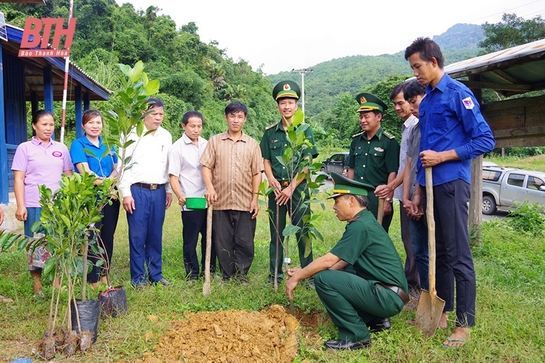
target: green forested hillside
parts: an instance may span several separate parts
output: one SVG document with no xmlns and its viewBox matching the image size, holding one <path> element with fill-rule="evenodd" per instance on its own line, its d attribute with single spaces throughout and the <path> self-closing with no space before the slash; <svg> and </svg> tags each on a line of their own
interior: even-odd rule
<svg viewBox="0 0 545 363">
<path fill-rule="evenodd" d="M 73 16 L 77 18 L 76 32 L 70 59 L 108 89 L 117 90 L 119 74 L 116 64 L 120 63 L 132 65 L 139 60 L 143 60 L 148 76 L 161 80 L 161 94 L 166 106 L 165 127 L 170 130 L 175 138 L 182 136 L 179 122 L 183 113 L 193 108 L 204 113 L 206 123 L 204 137 L 224 131 L 223 108 L 231 100 L 240 100 L 250 108 L 245 131 L 257 139 L 261 138 L 264 127 L 276 121 L 278 117 L 275 103 L 270 94 L 273 84 L 282 79 L 291 79 L 301 83 L 300 74 L 285 72 L 265 77 L 260 70 L 254 71 L 245 60 L 233 61 L 215 43 L 205 44 L 199 39 L 198 24 L 192 23 L 177 26 L 169 15 L 158 15 L 159 8 L 151 6 L 144 11 L 136 11 L 131 4 L 117 5 L 115 0 L 79 0 L 74 2 Z M 305 108 L 307 119 L 315 128 L 318 142 L 323 146 L 347 144 L 351 134 L 359 130 L 355 108 L 354 95 L 363 90 L 377 91 L 387 102 L 390 89 L 398 82 L 412 76 L 401 51 L 395 54 L 376 56 L 354 56 L 336 59 L 313 66 L 313 72 L 305 76 Z M 0 8 L 8 24 L 23 27 L 26 17 L 68 17 L 69 0 L 48 0 L 46 4 L 24 4 L 0 3 Z M 475 25 L 470 29 L 462 25 L 453 27 L 457 41 L 468 39 L 467 47 L 461 42 L 457 48 L 445 50 L 447 63 L 475 56 L 478 50 L 474 45 L 474 37 L 461 37 L 460 32 L 475 33 Z M 399 122 L 391 109 L 384 123 L 389 130 L 398 134 Z M 74 137 L 73 112 L 67 112 L 67 141 Z M 91 106 L 107 111 L 117 101 L 113 99 L 107 102 L 95 102 Z M 442 36 L 444 41 L 453 40 L 448 31 Z"/>
</svg>

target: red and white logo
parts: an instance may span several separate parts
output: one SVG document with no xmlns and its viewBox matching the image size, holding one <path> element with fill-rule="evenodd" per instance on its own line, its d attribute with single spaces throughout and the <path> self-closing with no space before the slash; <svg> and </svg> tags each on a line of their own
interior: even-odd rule
<svg viewBox="0 0 545 363">
<path fill-rule="evenodd" d="M 77 18 L 71 18 L 66 29 L 64 27 L 65 18 L 46 18 L 42 19 L 34 18 L 26 18 L 21 45 L 18 55 L 20 57 L 68 57 L 70 54 L 70 48 L 72 44 Z M 61 37 L 64 37 L 64 47 L 60 47 Z M 49 42 L 53 32 L 53 43 Z"/>
</svg>

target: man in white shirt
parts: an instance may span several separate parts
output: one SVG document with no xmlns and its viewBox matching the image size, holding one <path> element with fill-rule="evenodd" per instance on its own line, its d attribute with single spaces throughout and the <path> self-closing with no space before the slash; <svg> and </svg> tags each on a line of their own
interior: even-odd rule
<svg viewBox="0 0 545 363">
<path fill-rule="evenodd" d="M 191 210 L 186 207 L 186 197 L 203 197 L 206 189 L 202 176 L 202 166 L 199 161 L 208 142 L 201 135 L 204 122 L 203 115 L 197 111 L 187 111 L 182 118 L 182 127 L 185 133 L 172 146 L 168 155 L 168 170 L 172 189 L 178 200 L 181 209 L 183 244 L 183 260 L 188 280 L 197 280 L 200 272 L 204 274 L 206 250 L 206 235 L 207 227 L 206 223 L 207 209 L 197 209 Z M 215 273 L 216 261 L 216 255 L 214 246 L 212 244 L 210 272 Z M 201 271 L 199 267 L 198 258 L 196 250 L 199 234 L 201 235 Z"/>
<path fill-rule="evenodd" d="M 172 135 L 161 126 L 164 116 L 163 103 L 159 98 L 148 98 L 148 110 L 143 112 L 146 116 L 143 121 L 145 128 L 140 138 L 134 129 L 128 137 L 135 141 L 122 154 L 125 158 L 131 157 L 129 165 L 124 165 L 120 182 L 120 188 L 123 199 L 122 204 L 127 214 L 128 227 L 129 233 L 131 282 L 134 287 L 140 287 L 148 282 L 159 283 L 166 286 L 171 284 L 162 276 L 162 229 L 166 211 L 172 202 L 172 192 L 169 184 L 168 169 L 168 151 L 172 144 Z"/>
</svg>

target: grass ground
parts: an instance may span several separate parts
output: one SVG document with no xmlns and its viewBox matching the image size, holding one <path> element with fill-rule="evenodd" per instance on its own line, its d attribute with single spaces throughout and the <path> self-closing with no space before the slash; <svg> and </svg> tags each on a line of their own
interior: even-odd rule
<svg viewBox="0 0 545 363">
<path fill-rule="evenodd" d="M 442 343 L 454 327 L 452 320 L 448 331 L 438 331 L 432 338 L 425 338 L 405 321 L 414 317 L 414 311 L 404 311 L 392 318 L 393 329 L 373 335 L 371 350 L 340 352 L 322 350 L 320 342 L 305 341 L 307 335 L 301 334 L 299 354 L 295 362 L 539 362 L 545 361 L 545 245 L 543 240 L 512 231 L 493 220 L 483 225 L 483 245 L 473 249 L 478 282 L 477 313 L 477 325 L 472 331 L 472 341 L 462 349 L 449 350 L 442 347 Z M 126 219 L 121 216 L 117 232 L 112 272 L 113 284 L 126 286 L 129 309 L 128 315 L 101 321 L 98 340 L 88 353 L 68 358 L 58 357 L 57 362 L 114 362 L 121 359 L 132 363 L 154 348 L 159 338 L 168 328 L 170 321 L 178 319 L 187 311 L 210 311 L 232 309 L 253 311 L 262 309 L 272 304 L 290 305 L 281 285 L 277 293 L 266 283 L 268 264 L 268 223 L 265 211 L 261 209 L 256 236 L 255 260 L 250 273 L 250 282 L 248 286 L 229 284 L 222 285 L 213 279 L 211 294 L 205 299 L 202 295 L 202 282 L 190 283 L 185 281 L 182 260 L 181 222 L 178 208 L 172 207 L 168 211 L 164 229 L 164 276 L 174 284 L 170 287 L 154 286 L 139 291 L 129 287 L 128 249 Z M 32 287 L 23 253 L 10 251 L 0 254 L 0 293 L 15 299 L 13 303 L 0 305 L 0 362 L 11 362 L 14 358 L 26 356 L 38 362 L 31 354 L 46 327 L 50 300 L 33 300 Z M 315 292 L 304 288 L 298 288 L 295 293 L 295 307 L 311 316 L 321 315 L 320 324 L 312 329 L 324 340 L 335 339 L 337 334 Z M 344 230 L 344 224 L 338 221 L 331 209 L 331 201 L 326 201 L 326 210 L 319 212 L 319 228 L 324 236 L 324 242 L 314 242 L 315 256 L 325 254 L 336 242 Z M 399 221 L 396 214 L 389 232 L 403 260 L 404 254 L 399 232 Z M 148 319 L 149 314 L 158 316 L 157 322 Z M 291 261 L 297 261 L 295 250 Z M 45 296 L 51 296 L 47 287 Z"/>
</svg>

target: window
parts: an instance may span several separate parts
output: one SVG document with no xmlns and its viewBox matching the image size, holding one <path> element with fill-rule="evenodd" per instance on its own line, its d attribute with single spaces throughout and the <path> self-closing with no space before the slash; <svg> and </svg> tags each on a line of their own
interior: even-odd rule
<svg viewBox="0 0 545 363">
<path fill-rule="evenodd" d="M 525 176 L 526 175 L 513 173 L 509 175 L 507 182 L 507 184 L 519 187 L 523 187 Z"/>
<path fill-rule="evenodd" d="M 533 176 L 529 176 L 528 178 L 527 187 L 528 189 L 539 190 L 542 185 L 544 185 L 544 181 L 537 177 Z"/>
<path fill-rule="evenodd" d="M 498 181 L 501 175 L 501 173 L 500 171 L 488 170 L 486 169 L 482 171 L 482 178 L 483 180 L 492 181 Z"/>
</svg>

